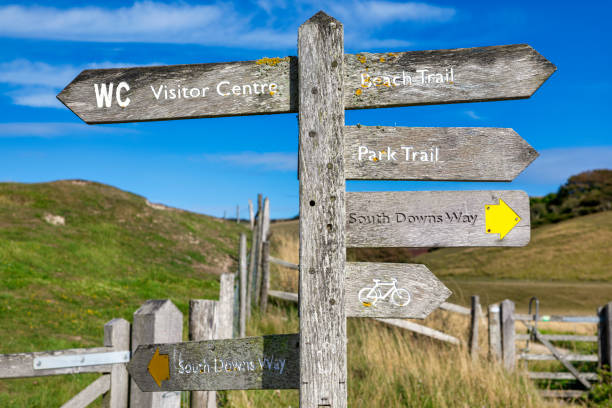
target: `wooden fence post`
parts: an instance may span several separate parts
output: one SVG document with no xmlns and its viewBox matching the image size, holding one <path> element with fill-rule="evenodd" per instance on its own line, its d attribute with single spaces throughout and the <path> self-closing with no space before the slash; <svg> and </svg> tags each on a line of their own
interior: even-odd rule
<svg viewBox="0 0 612 408">
<path fill-rule="evenodd" d="M 132 354 L 136 350 L 137 346 L 142 344 L 182 342 L 183 315 L 171 301 L 167 300 L 148 300 L 133 314 L 132 339 Z M 142 392 L 132 379 L 130 387 L 130 408 L 180 408 L 180 392 Z"/>
<path fill-rule="evenodd" d="M 298 33 L 299 123 L 299 218 L 300 246 L 299 250 L 300 372 L 300 408 L 345 408 L 347 404 L 347 383 L 345 296 L 344 290 L 346 251 L 345 232 L 345 189 L 343 128 L 345 123 L 343 99 L 344 53 L 342 24 L 324 13 L 320 12 L 300 26 Z"/>
<path fill-rule="evenodd" d="M 599 322 L 598 326 L 599 342 L 599 368 L 608 371 L 612 371 L 612 301 L 598 310 Z"/>
<path fill-rule="evenodd" d="M 263 245 L 262 258 L 262 282 L 260 300 L 260 310 L 262 315 L 266 313 L 269 287 L 270 282 L 269 259 L 269 242 L 265 241 Z"/>
<path fill-rule="evenodd" d="M 472 358 L 474 360 L 478 359 L 479 345 L 479 332 L 478 334 L 480 316 L 479 315 L 480 308 L 479 305 L 479 296 L 474 294 L 471 298 L 471 321 L 469 337 L 469 351 Z"/>
<path fill-rule="evenodd" d="M 250 255 L 248 275 L 247 305 L 247 318 L 250 318 L 253 300 L 253 294 L 255 286 L 257 263 L 258 257 L 257 250 L 260 237 L 260 233 L 262 202 L 262 195 L 258 193 L 258 208 L 254 227 L 252 233 L 252 238 Z"/>
<path fill-rule="evenodd" d="M 239 326 L 239 337 L 242 338 L 246 336 L 247 300 L 247 284 L 248 286 L 247 277 L 247 242 L 245 234 L 241 234 L 240 241 L 240 303 Z"/>
<path fill-rule="evenodd" d="M 253 204 L 251 199 L 249 199 L 248 202 L 249 213 L 250 229 L 253 230 L 254 226 L 254 219 Z"/>
<path fill-rule="evenodd" d="M 260 239 L 259 244 L 261 248 L 258 253 L 258 270 L 256 286 L 256 299 L 255 303 L 260 304 L 261 300 L 262 285 L 264 277 L 263 278 L 264 259 L 263 250 L 264 245 L 268 240 L 270 220 L 269 219 L 269 199 L 266 197 L 263 204 L 263 214 L 260 235 Z"/>
<path fill-rule="evenodd" d="M 489 358 L 494 361 L 501 361 L 501 339 L 500 316 L 500 308 L 498 304 L 493 304 L 488 306 L 488 330 L 489 352 Z"/>
<path fill-rule="evenodd" d="M 217 332 L 216 339 L 231 339 L 233 336 L 233 320 L 234 312 L 233 314 L 235 290 L 234 289 L 235 275 L 231 273 L 222 274 L 220 278 L 220 285 L 219 302 L 217 314 L 217 320 L 216 322 Z"/>
<path fill-rule="evenodd" d="M 255 261 L 256 261 L 253 286 L 253 304 L 258 305 L 259 303 L 259 298 L 261 287 L 261 275 L 263 242 L 266 240 L 265 231 L 265 207 L 267 202 L 267 198 L 263 204 L 259 211 L 257 224 L 258 226 L 258 236 Z"/>
<path fill-rule="evenodd" d="M 110 378 L 110 391 L 104 395 L 104 406 L 108 408 L 128 408 L 129 375 L 125 364 L 114 364 L 111 369 Z M 126 320 L 121 318 L 117 318 L 110 321 L 104 325 L 104 346 L 111 347 L 116 351 L 124 351 L 129 352 L 130 348 L 130 323 Z"/>
<path fill-rule="evenodd" d="M 516 364 L 515 351 L 515 320 L 514 315 L 515 307 L 514 302 L 507 299 L 500 303 L 500 315 L 502 346 L 501 348 L 504 367 L 509 370 L 514 370 Z"/>
<path fill-rule="evenodd" d="M 191 300 L 189 314 L 189 337 L 190 341 L 210 340 L 216 337 L 217 328 L 218 302 L 211 300 Z M 193 391 L 191 394 L 191 408 L 216 408 L 216 391 Z"/>
</svg>

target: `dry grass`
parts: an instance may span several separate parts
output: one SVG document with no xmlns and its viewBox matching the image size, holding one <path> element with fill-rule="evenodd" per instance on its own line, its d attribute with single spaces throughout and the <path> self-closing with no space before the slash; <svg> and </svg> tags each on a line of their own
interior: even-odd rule
<svg viewBox="0 0 612 408">
<path fill-rule="evenodd" d="M 295 264 L 299 264 L 299 241 L 296 235 L 291 231 L 281 229 L 274 232 L 271 237 L 271 254 L 275 257 Z M 297 292 L 298 276 L 298 271 L 272 264 L 270 269 L 271 273 L 271 288 L 275 290 L 281 290 L 291 292 Z"/>
</svg>

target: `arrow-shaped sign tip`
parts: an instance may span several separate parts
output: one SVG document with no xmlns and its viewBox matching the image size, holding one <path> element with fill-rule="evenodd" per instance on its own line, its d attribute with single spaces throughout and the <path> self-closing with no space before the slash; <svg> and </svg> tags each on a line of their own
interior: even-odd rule
<svg viewBox="0 0 612 408">
<path fill-rule="evenodd" d="M 499 233 L 501 241 L 520 221 L 521 219 L 500 197 L 499 204 L 487 204 L 485 207 L 485 223 L 486 233 L 490 233 L 494 234 Z"/>
<path fill-rule="evenodd" d="M 150 374 L 160 389 L 161 387 L 161 382 L 164 381 L 169 380 L 170 377 L 169 372 L 169 359 L 168 355 L 161 355 L 159 352 L 159 348 L 157 348 L 147 367 Z"/>
</svg>

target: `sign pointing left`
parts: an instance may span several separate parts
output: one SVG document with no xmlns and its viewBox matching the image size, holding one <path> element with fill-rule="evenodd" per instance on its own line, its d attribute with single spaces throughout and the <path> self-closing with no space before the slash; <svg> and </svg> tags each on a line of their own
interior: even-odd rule
<svg viewBox="0 0 612 408">
<path fill-rule="evenodd" d="M 287 334 L 224 340 L 140 345 L 127 366 L 128 371 L 140 389 L 145 392 L 164 391 L 197 390 L 262 389 L 286 389 L 299 388 L 299 336 L 295 334 Z"/>
<path fill-rule="evenodd" d="M 155 354 L 154 354 L 149 363 L 147 368 L 151 376 L 160 388 L 162 381 L 166 381 L 170 378 L 169 369 L 169 360 L 168 355 L 160 355 L 159 348 L 156 348 Z"/>
</svg>

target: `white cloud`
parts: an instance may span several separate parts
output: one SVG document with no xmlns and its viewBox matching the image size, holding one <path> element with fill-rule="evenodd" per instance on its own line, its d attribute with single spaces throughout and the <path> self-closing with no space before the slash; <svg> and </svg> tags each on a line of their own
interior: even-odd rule
<svg viewBox="0 0 612 408">
<path fill-rule="evenodd" d="M 113 9 L 90 6 L 75 7 L 67 9 L 41 6 L 30 6 L 12 5 L 0 7 L 0 35 L 8 37 L 97 42 L 189 43 L 222 46 L 236 46 L 258 48 L 285 48 L 294 46 L 297 34 L 293 32 L 288 33 L 271 29 L 254 27 L 249 16 L 240 14 L 230 3 L 219 3 L 208 5 L 191 5 L 184 3 L 167 4 L 150 1 L 136 2 L 130 6 Z"/>
<path fill-rule="evenodd" d="M 0 138 L 30 137 L 49 138 L 64 136 L 73 136 L 76 134 L 114 134 L 137 133 L 135 129 L 130 129 L 113 126 L 91 126 L 79 123 L 59 122 L 12 122 L 8 123 L 0 123 Z"/>
<path fill-rule="evenodd" d="M 355 21 L 363 26 L 367 26 L 387 24 L 398 22 L 447 22 L 453 18 L 456 12 L 453 8 L 433 6 L 426 3 L 416 2 L 367 1 L 355 1 L 348 3 L 335 3 L 330 6 L 333 13 L 340 21 Z"/>
<path fill-rule="evenodd" d="M 22 106 L 52 108 L 63 108 L 62 104 L 56 99 L 56 94 L 73 80 L 83 69 L 138 66 L 149 65 L 162 65 L 158 63 L 144 64 L 137 64 L 105 61 L 101 62 L 95 62 L 80 66 L 66 65 L 51 65 L 44 62 L 34 62 L 24 59 L 19 59 L 0 63 L 0 83 L 5 83 L 16 87 L 16 89 L 6 93 L 12 100 L 14 104 Z"/>
<path fill-rule="evenodd" d="M 465 113 L 467 116 L 473 119 L 478 120 L 482 119 L 482 117 L 478 115 L 475 111 L 471 110 L 466 110 Z"/>
<path fill-rule="evenodd" d="M 540 155 L 516 180 L 517 183 L 544 184 L 562 184 L 571 176 L 584 171 L 602 168 L 612 168 L 612 146 L 597 146 L 593 147 L 572 147 L 547 149 L 539 151 Z"/>
<path fill-rule="evenodd" d="M 293 153 L 261 152 L 262 153 L 248 151 L 233 154 L 207 154 L 199 156 L 194 159 L 202 158 L 208 162 L 215 161 L 225 162 L 239 166 L 259 168 L 264 170 L 287 171 L 297 171 L 297 155 Z"/>
</svg>

